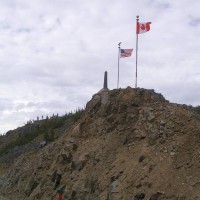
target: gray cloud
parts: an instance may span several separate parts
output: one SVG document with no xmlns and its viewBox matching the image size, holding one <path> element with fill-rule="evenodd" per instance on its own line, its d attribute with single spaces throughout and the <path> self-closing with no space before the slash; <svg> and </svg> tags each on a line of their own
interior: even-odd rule
<svg viewBox="0 0 200 200">
<path fill-rule="evenodd" d="M 120 87 L 124 88 L 128 86 L 135 87 L 135 16 L 140 14 L 140 22 L 152 21 L 151 29 L 148 33 L 139 35 L 138 68 L 138 87 L 152 88 L 161 93 L 172 102 L 195 105 L 200 104 L 197 94 L 200 86 L 200 70 L 199 66 L 200 60 L 198 53 L 200 49 L 200 43 L 199 39 L 200 29 L 199 23 L 200 15 L 199 10 L 200 2 L 193 0 L 189 2 L 185 0 L 172 2 L 168 0 L 134 0 L 117 1 L 65 0 L 56 1 L 52 0 L 35 1 L 15 0 L 0 1 L 0 110 L 0 133 L 24 124 L 25 122 L 38 116 L 45 116 L 54 113 L 62 114 L 78 107 L 83 107 L 92 96 L 102 88 L 104 71 L 108 70 L 109 88 L 114 89 L 117 83 L 117 60 L 118 50 L 117 45 L 121 40 L 123 48 L 134 48 L 134 53 L 132 57 L 120 60 Z"/>
</svg>

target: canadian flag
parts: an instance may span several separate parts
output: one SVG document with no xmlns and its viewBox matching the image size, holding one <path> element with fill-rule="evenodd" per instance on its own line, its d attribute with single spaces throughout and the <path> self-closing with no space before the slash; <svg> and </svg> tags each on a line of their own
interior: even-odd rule
<svg viewBox="0 0 200 200">
<path fill-rule="evenodd" d="M 137 23 L 136 34 L 141 34 L 146 32 L 150 30 L 150 26 L 151 22 L 142 23 L 138 22 Z"/>
</svg>

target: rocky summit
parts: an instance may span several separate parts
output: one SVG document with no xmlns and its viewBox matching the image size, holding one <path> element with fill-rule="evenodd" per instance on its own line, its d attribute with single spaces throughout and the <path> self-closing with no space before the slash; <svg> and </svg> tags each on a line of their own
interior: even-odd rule
<svg viewBox="0 0 200 200">
<path fill-rule="evenodd" d="M 198 114 L 194 113 L 189 106 L 172 103 L 168 101 L 160 94 L 155 93 L 154 90 L 149 90 L 137 88 L 135 89 L 129 87 L 125 89 L 119 89 L 113 90 L 103 89 L 93 96 L 91 100 L 87 103 L 85 111 L 81 118 L 64 131 L 62 135 L 56 140 L 39 149 L 27 151 L 14 160 L 2 174 L 0 181 L 0 193 L 8 199 L 15 200 L 23 199 L 26 200 L 49 200 L 58 199 L 57 191 L 63 189 L 63 200 L 182 200 L 200 200 L 200 118 Z"/>
</svg>

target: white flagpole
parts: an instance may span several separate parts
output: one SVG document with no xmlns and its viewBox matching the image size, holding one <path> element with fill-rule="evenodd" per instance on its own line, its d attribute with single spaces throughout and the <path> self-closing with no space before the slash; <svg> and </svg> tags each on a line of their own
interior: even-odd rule
<svg viewBox="0 0 200 200">
<path fill-rule="evenodd" d="M 137 88 L 137 67 L 138 53 L 138 37 L 137 28 L 137 24 L 139 20 L 139 16 L 136 16 L 136 77 L 135 84 L 135 88 Z"/>
<path fill-rule="evenodd" d="M 120 49 L 121 41 L 118 45 L 118 50 L 119 48 L 118 55 L 118 73 L 117 86 L 117 90 L 119 87 L 119 67 L 120 53 Z"/>
</svg>

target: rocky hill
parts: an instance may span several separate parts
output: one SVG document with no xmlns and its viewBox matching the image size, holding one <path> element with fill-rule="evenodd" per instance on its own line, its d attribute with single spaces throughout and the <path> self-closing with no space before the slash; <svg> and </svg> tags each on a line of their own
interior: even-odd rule
<svg viewBox="0 0 200 200">
<path fill-rule="evenodd" d="M 200 117 L 191 110 L 188 106 L 171 103 L 164 98 L 161 94 L 158 94 L 151 90 L 129 88 L 109 91 L 105 89 L 94 95 L 92 99 L 88 102 L 84 113 L 80 119 L 65 130 L 60 137 L 43 148 L 39 149 L 31 150 L 19 156 L 15 161 L 2 175 L 0 179 L 0 191 L 2 195 L 13 200 L 25 199 L 30 200 L 41 199 L 46 200 L 57 199 L 57 190 L 62 188 L 64 191 L 64 200 L 166 200 L 200 200 Z"/>
</svg>

